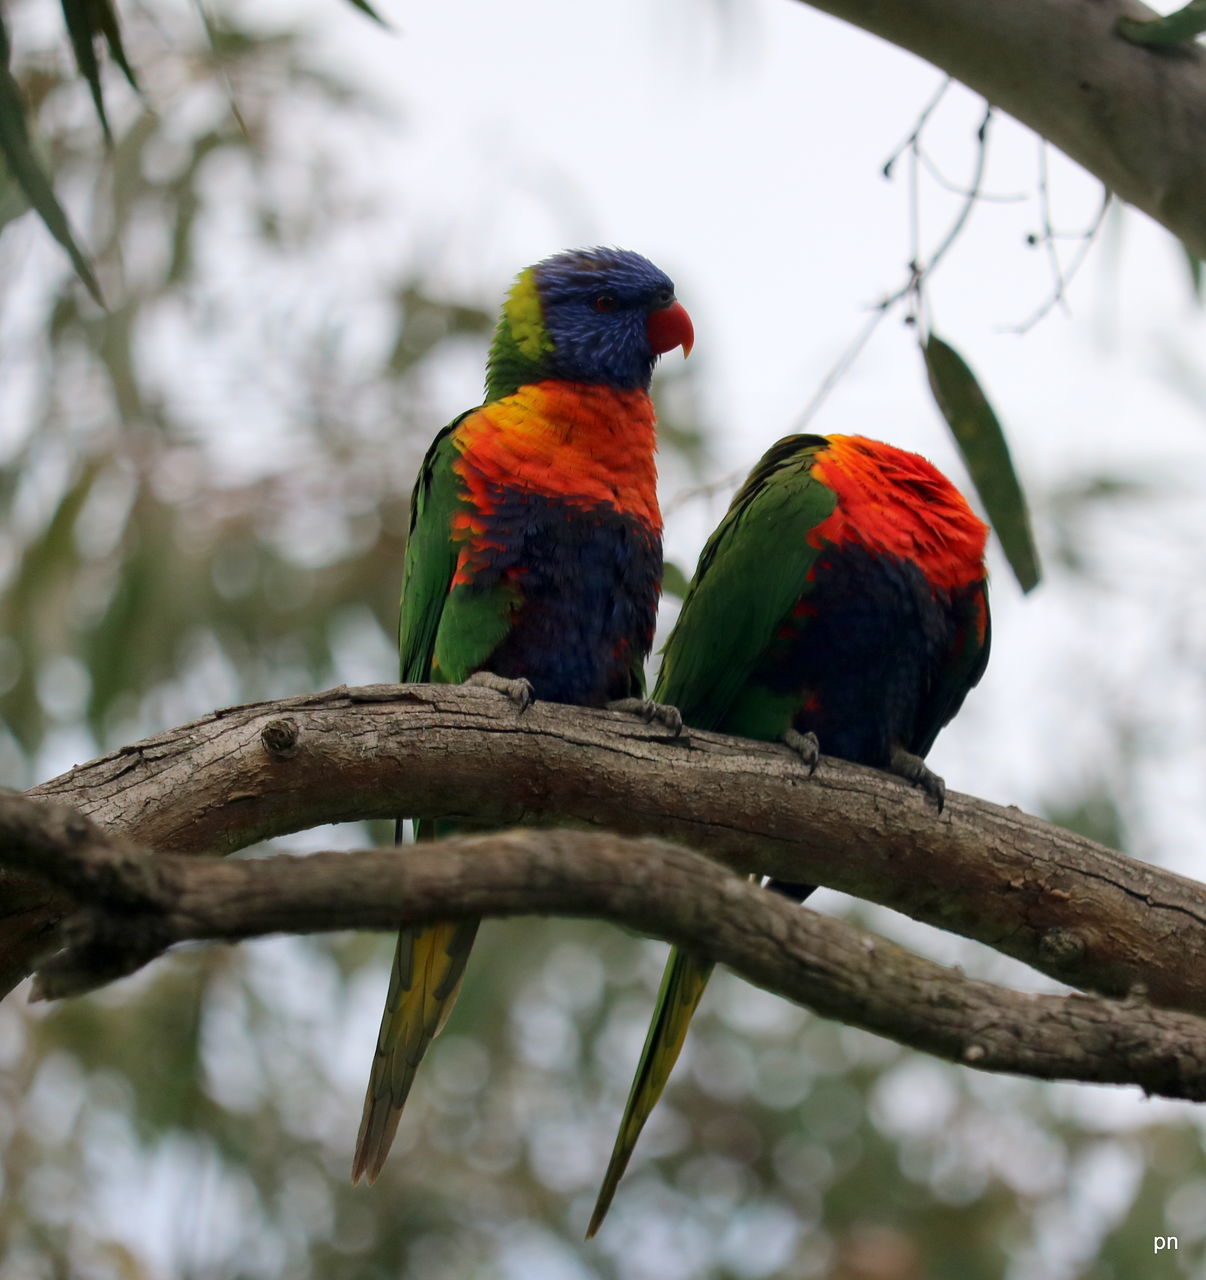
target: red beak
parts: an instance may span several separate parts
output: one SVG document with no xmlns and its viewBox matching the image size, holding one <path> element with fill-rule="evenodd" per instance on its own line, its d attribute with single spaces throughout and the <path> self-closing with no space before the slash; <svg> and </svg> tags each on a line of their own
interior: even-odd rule
<svg viewBox="0 0 1206 1280">
<path fill-rule="evenodd" d="M 676 301 L 668 306 L 650 313 L 647 322 L 647 335 L 652 351 L 659 356 L 681 346 L 685 357 L 690 354 L 694 343 L 693 325 L 684 307 Z"/>
</svg>

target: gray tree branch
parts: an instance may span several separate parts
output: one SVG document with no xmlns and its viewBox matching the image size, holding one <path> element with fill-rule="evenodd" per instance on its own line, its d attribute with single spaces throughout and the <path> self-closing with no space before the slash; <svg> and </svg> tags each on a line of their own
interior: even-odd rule
<svg viewBox="0 0 1206 1280">
<path fill-rule="evenodd" d="M 1115 33 L 1118 17 L 1152 18 L 1155 12 L 1136 0 L 1015 0 L 994 4 L 976 0 L 911 0 L 907 3 L 884 3 L 880 0 L 804 0 L 808 4 L 865 29 L 933 63 L 1047 139 L 1096 176 L 1113 192 L 1158 220 L 1199 256 L 1206 256 L 1206 51 L 1192 43 L 1165 50 L 1140 48 Z"/>
<path fill-rule="evenodd" d="M 1195 1100 L 1206 1099 L 1206 1020 L 1132 1000 L 1019 994 L 946 969 L 839 920 L 797 907 L 672 842 L 588 832 L 523 830 L 451 839 L 437 847 L 360 854 L 330 853 L 223 863 L 171 855 L 151 856 L 71 814 L 51 809 L 47 831 L 7 844 L 4 857 L 56 882 L 79 906 L 62 930 L 67 949 L 46 964 L 37 994 L 49 998 L 78 993 L 134 970 L 177 941 L 239 939 L 272 932 L 380 928 L 467 915 L 561 915 L 599 917 L 708 953 L 748 980 L 816 1011 L 956 1062 L 1041 1078 L 1138 1085 L 1148 1093 Z M 18 796 L 0 802 L 6 827 L 36 827 L 39 806 Z"/>
<path fill-rule="evenodd" d="M 28 795 L 79 809 L 106 830 L 167 854 L 225 854 L 266 838 L 326 823 L 395 815 L 454 816 L 500 826 L 559 821 L 675 840 L 739 871 L 832 886 L 991 946 L 1071 985 L 1118 997 L 1140 985 L 1155 1004 L 1206 1014 L 1206 971 L 1184 957 L 1206 953 L 1206 892 L 1196 883 L 1132 860 L 1023 813 L 952 792 L 941 816 L 920 794 L 891 776 L 826 758 L 811 779 L 786 748 L 689 730 L 678 739 L 625 715 L 537 703 L 520 717 L 506 699 L 488 690 L 457 686 L 383 685 L 230 708 L 110 754 L 32 789 Z M 0 971 L 12 986 L 52 944 L 54 924 L 72 905 L 62 891 L 12 868 L 0 873 Z M 0 849 L 24 838 L 0 818 Z"/>
</svg>

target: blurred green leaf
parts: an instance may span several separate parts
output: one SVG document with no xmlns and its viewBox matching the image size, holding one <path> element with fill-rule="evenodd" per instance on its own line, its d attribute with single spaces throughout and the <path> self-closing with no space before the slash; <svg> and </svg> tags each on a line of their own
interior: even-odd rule
<svg viewBox="0 0 1206 1280">
<path fill-rule="evenodd" d="M 1150 19 L 1140 19 L 1129 16 L 1120 17 L 1117 21 L 1116 28 L 1119 34 L 1131 43 L 1154 48 L 1167 47 L 1194 39 L 1206 30 L 1206 0 L 1191 0 L 1184 7 L 1166 16 Z"/>
<path fill-rule="evenodd" d="M 683 570 L 675 563 L 667 560 L 664 564 L 662 586 L 663 594 L 680 599 L 685 598 L 689 583 L 688 579 Z"/>
<path fill-rule="evenodd" d="M 137 89 L 137 84 L 123 49 L 116 13 L 108 0 L 62 0 L 63 14 L 78 68 L 88 85 L 96 111 L 106 138 L 111 138 L 111 130 L 104 103 L 100 66 L 96 54 L 96 42 L 103 39 L 133 88 Z"/>
<path fill-rule="evenodd" d="M 352 5 L 384 28 L 389 29 L 389 25 L 368 2 L 368 0 L 348 0 Z"/>
<path fill-rule="evenodd" d="M 7 164 L 0 160 L 0 232 L 9 223 L 29 210 L 30 204 L 28 197 L 18 182 L 13 179 Z"/>
<path fill-rule="evenodd" d="M 1057 803 L 1045 807 L 1044 814 L 1052 823 L 1116 850 L 1127 850 L 1127 829 L 1115 796 L 1102 784 L 1075 796 L 1063 796 Z"/>
<path fill-rule="evenodd" d="M 1193 294 L 1195 299 L 1200 305 L 1203 301 L 1203 266 L 1202 259 L 1192 252 L 1187 246 L 1182 245 L 1190 277 Z"/>
<path fill-rule="evenodd" d="M 1025 499 L 1014 470 L 1009 450 L 998 419 L 969 366 L 951 346 L 931 333 L 922 348 L 932 393 L 953 434 L 987 514 L 1023 591 L 1029 592 L 1041 578 Z"/>
<path fill-rule="evenodd" d="M 0 147 L 9 170 L 48 229 L 68 253 L 78 275 L 99 305 L 104 305 L 100 289 L 90 266 L 77 244 L 65 213 L 57 200 L 50 182 L 34 154 L 30 141 L 22 95 L 10 68 L 11 47 L 1 11 L 0 13 Z"/>
</svg>

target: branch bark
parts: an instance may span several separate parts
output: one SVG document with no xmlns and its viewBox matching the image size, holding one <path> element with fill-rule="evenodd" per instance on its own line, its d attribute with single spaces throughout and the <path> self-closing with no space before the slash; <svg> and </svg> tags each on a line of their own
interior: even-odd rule
<svg viewBox="0 0 1206 1280">
<path fill-rule="evenodd" d="M 941 816 L 913 789 L 887 775 L 826 758 L 810 780 L 789 750 L 692 730 L 678 739 L 619 713 L 537 704 L 521 716 L 492 691 L 459 686 L 383 685 L 230 708 L 113 753 L 33 789 L 28 795 L 69 805 L 112 832 L 167 853 L 224 854 L 266 838 L 326 823 L 393 815 L 452 816 L 503 827 L 552 820 L 672 839 L 720 860 L 732 870 L 832 886 L 985 943 L 1071 985 L 1119 997 L 1140 985 L 1155 1004 L 1206 1014 L 1206 972 L 1184 958 L 1206 952 L 1206 894 L 1201 885 L 1136 861 L 1016 811 L 952 792 Z M 54 923 L 71 901 L 36 879 L 11 871 L 0 874 L 0 969 L 13 985 L 47 949 Z M 0 847 L 23 837 L 5 824 L 0 806 Z"/>
<path fill-rule="evenodd" d="M 387 928 L 459 916 L 568 915 L 605 919 L 708 953 L 750 981 L 816 1011 L 956 1062 L 1040 1078 L 1138 1085 L 1150 1094 L 1201 1101 L 1206 1098 L 1206 1020 L 1136 1002 L 1095 997 L 1022 995 L 948 970 L 853 926 L 795 906 L 673 843 L 578 831 L 524 831 L 450 839 L 436 848 L 356 854 L 334 853 L 223 863 L 166 855 L 155 858 L 72 815 L 51 810 L 52 836 L 8 843 L 4 857 L 53 880 L 81 905 L 63 931 L 69 947 L 43 969 L 38 994 L 50 998 L 77 993 L 132 971 L 180 940 L 242 939 L 281 930 L 295 933 L 350 928 Z M 11 798 L 5 804 L 6 824 L 38 817 L 35 803 Z"/>
<path fill-rule="evenodd" d="M 1100 179 L 1112 191 L 1163 224 L 1198 256 L 1206 256 L 1206 52 L 1192 43 L 1165 50 L 1141 48 L 1115 34 L 1118 17 L 1152 18 L 1155 12 L 1135 0 L 1010 0 L 1006 3 L 985 3 L 981 0 L 913 0 L 901 5 L 872 0 L 803 0 L 812 6 L 860 27 L 926 59 L 1039 133 Z"/>
</svg>

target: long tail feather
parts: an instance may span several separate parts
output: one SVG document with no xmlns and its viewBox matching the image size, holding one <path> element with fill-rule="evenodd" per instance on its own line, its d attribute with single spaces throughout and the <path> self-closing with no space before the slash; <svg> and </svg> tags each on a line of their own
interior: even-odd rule
<svg viewBox="0 0 1206 1280">
<path fill-rule="evenodd" d="M 465 966 L 480 922 L 474 919 L 440 923 L 418 929 L 404 929 L 399 933 L 388 993 L 370 1076 L 352 1169 L 352 1182 L 365 1175 L 370 1183 L 378 1176 L 395 1135 L 401 1112 L 419 1065 L 433 1038 L 443 1027 L 461 987 Z"/>
<path fill-rule="evenodd" d="M 609 1162 L 586 1235 L 588 1239 L 595 1235 L 605 1216 L 644 1125 L 661 1095 L 684 1042 L 688 1027 L 714 967 L 712 961 L 675 948 L 669 957 L 641 1058 Z"/>
</svg>

